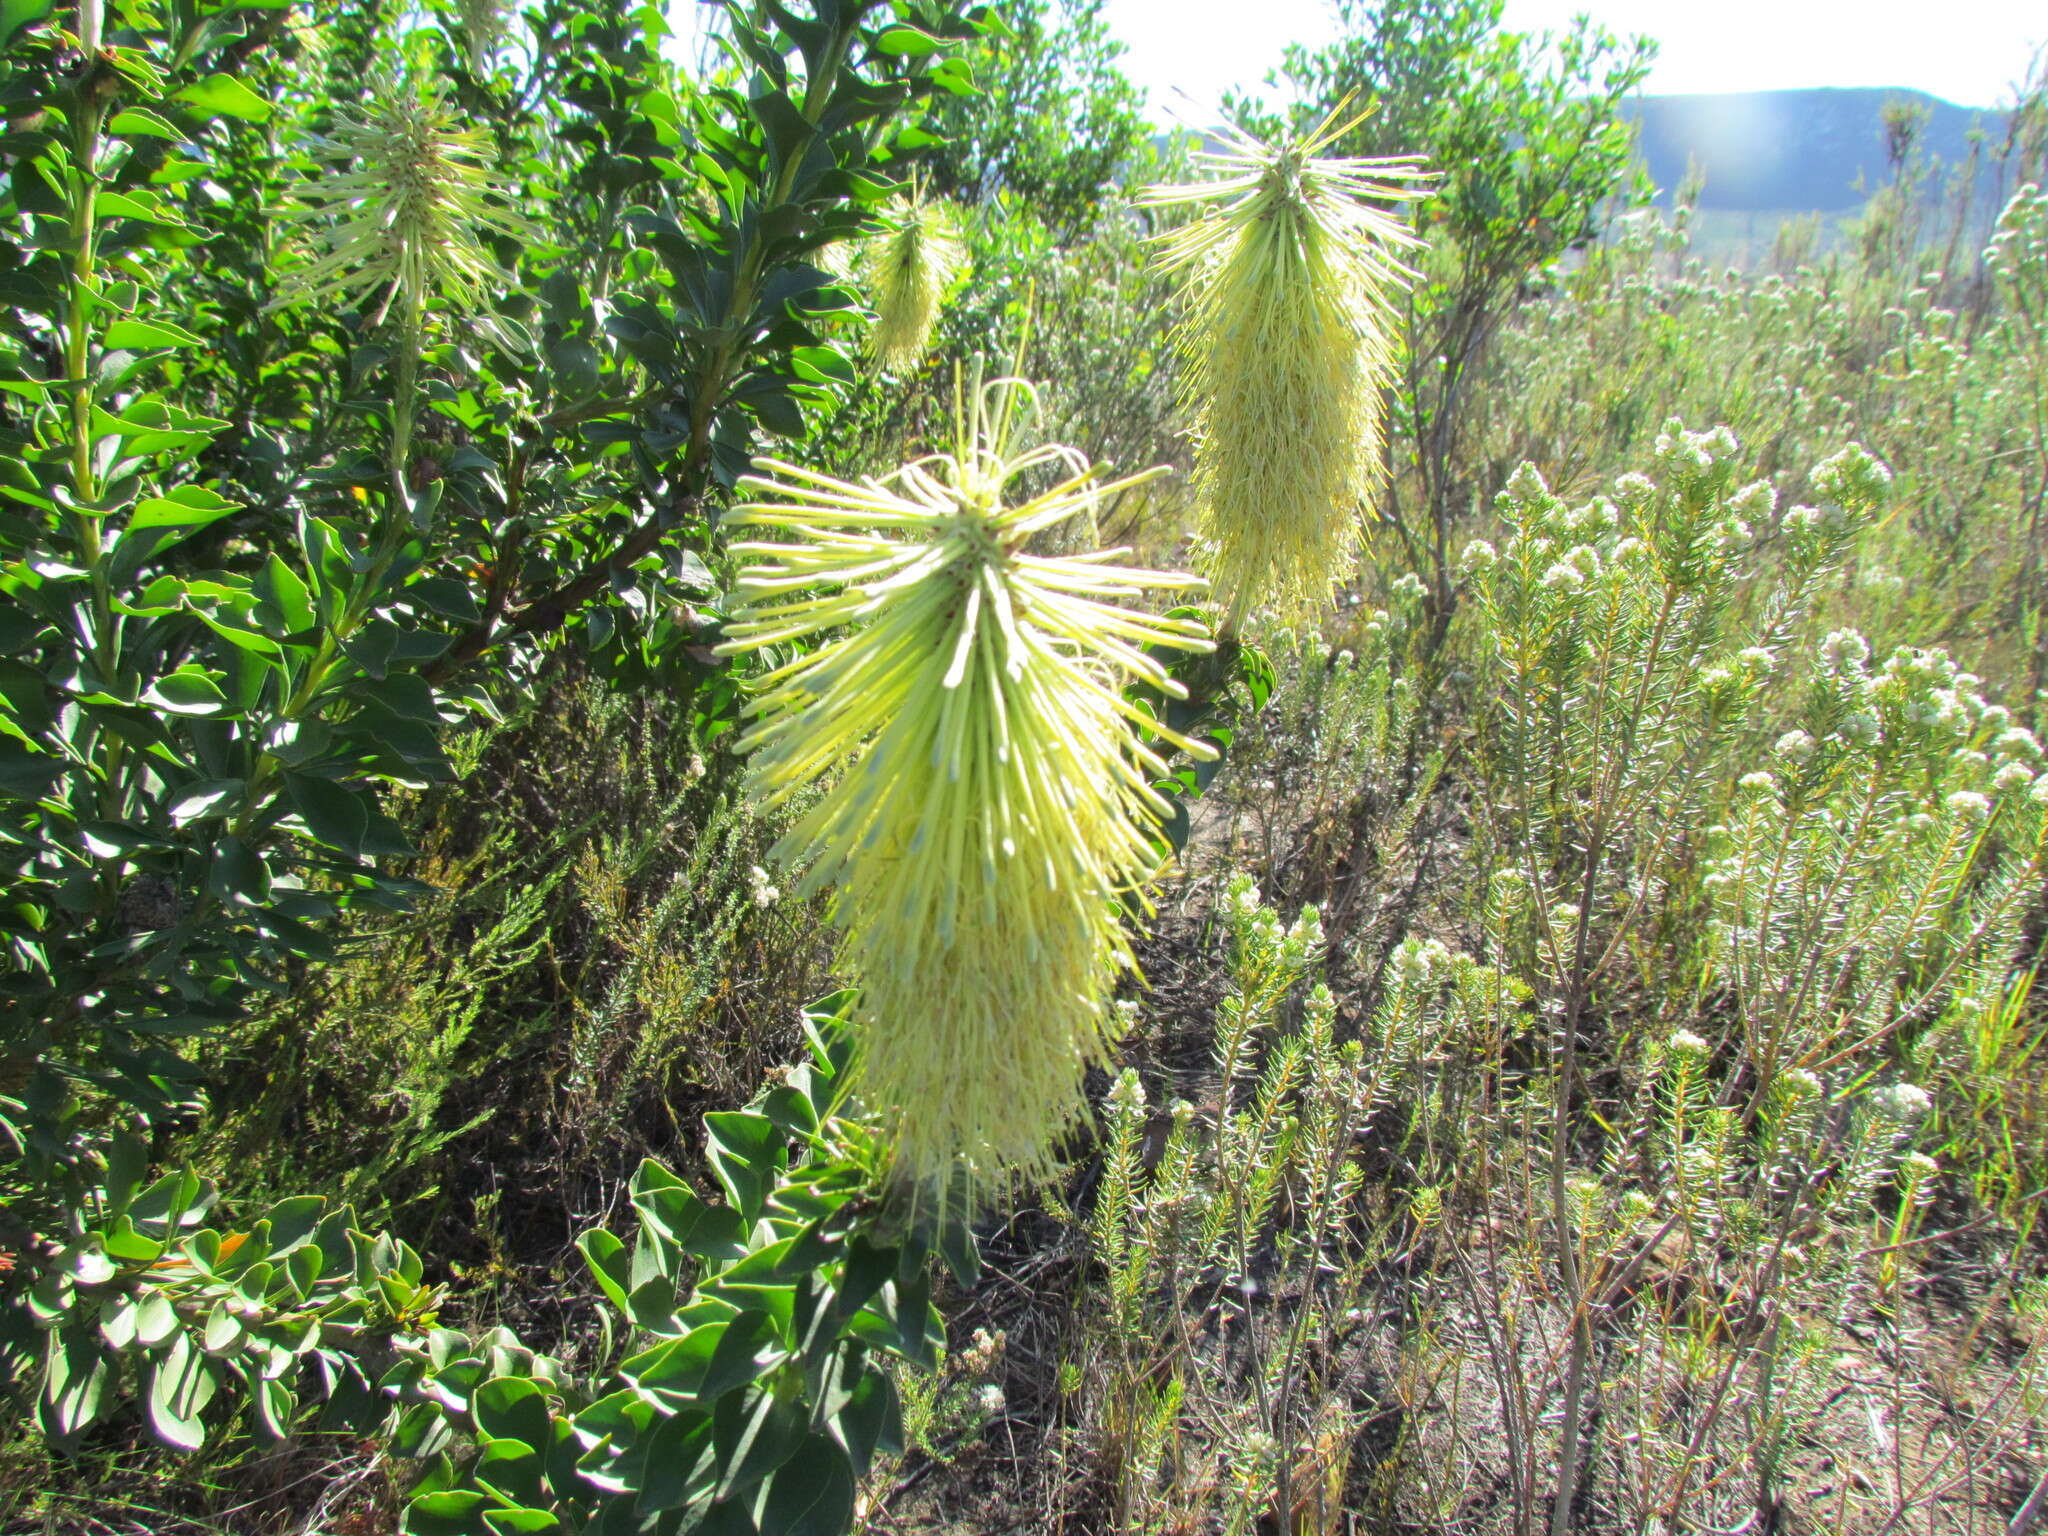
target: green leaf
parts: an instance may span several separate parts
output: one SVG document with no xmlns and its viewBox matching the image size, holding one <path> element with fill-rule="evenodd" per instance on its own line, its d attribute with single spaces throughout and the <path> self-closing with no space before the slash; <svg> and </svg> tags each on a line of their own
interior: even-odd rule
<svg viewBox="0 0 2048 1536">
<path fill-rule="evenodd" d="M 109 350 L 144 350 L 205 345 L 205 339 L 166 321 L 125 318 L 114 322 L 108 327 L 102 340 Z"/>
<path fill-rule="evenodd" d="M 497 1536 L 538 1536 L 542 1533 L 558 1533 L 566 1530 L 558 1517 L 546 1511 L 528 1508 L 507 1510 L 487 1510 L 483 1517 L 486 1528 Z"/>
<path fill-rule="evenodd" d="M 862 1368 L 857 1382 L 828 1425 L 828 1429 L 845 1449 L 857 1475 L 866 1475 L 876 1451 L 886 1443 L 890 1427 L 901 1416 L 893 1385 L 886 1375 L 876 1370 Z"/>
<path fill-rule="evenodd" d="M 544 1497 L 541 1456 L 533 1447 L 519 1439 L 493 1439 L 485 1442 L 471 1473 L 473 1480 L 515 1506 L 541 1502 Z"/>
<path fill-rule="evenodd" d="M 181 826 L 222 815 L 233 809 L 245 787 L 245 781 L 238 779 L 202 780 L 181 788 L 164 801 L 165 809 L 175 824 Z"/>
<path fill-rule="evenodd" d="M 0 0 L 0 47 L 4 47 L 24 28 L 46 19 L 55 9 L 54 0 Z"/>
<path fill-rule="evenodd" d="M 204 1445 L 205 1433 L 200 1415 L 218 1388 L 214 1365 L 181 1332 L 149 1371 L 149 1383 L 145 1398 L 145 1415 L 153 1435 L 172 1450 L 196 1451 Z"/>
<path fill-rule="evenodd" d="M 496 1440 L 518 1440 L 537 1452 L 550 1444 L 550 1413 L 544 1391 L 533 1380 L 502 1375 L 484 1382 L 470 1396 L 470 1412 L 479 1430 Z"/>
<path fill-rule="evenodd" d="M 668 1399 L 682 1400 L 701 1396 L 708 1370 L 730 1325 L 722 1321 L 704 1324 L 677 1338 L 667 1340 L 620 1363 L 619 1374 L 640 1390 Z"/>
<path fill-rule="evenodd" d="M 130 106 L 117 113 L 108 126 L 110 132 L 124 137 L 145 136 L 181 140 L 186 137 L 185 133 L 157 114 L 144 108 Z"/>
<path fill-rule="evenodd" d="M 105 1242 L 107 1254 L 125 1264 L 149 1263 L 161 1256 L 164 1245 L 137 1232 L 128 1216 L 124 1214 L 117 1219 L 108 1230 Z"/>
<path fill-rule="evenodd" d="M 251 122 L 265 121 L 271 113 L 271 105 L 234 77 L 220 72 L 175 93 L 172 99 L 189 107 L 196 112 L 216 118 L 225 116 Z"/>
<path fill-rule="evenodd" d="M 743 1383 L 757 1380 L 787 1356 L 775 1320 L 764 1311 L 748 1310 L 733 1318 L 720 1332 L 697 1394 L 704 1399 L 718 1398 Z"/>
<path fill-rule="evenodd" d="M 157 681 L 143 696 L 146 701 L 176 715 L 215 715 L 228 712 L 228 700 L 214 679 L 198 665 L 189 664 Z"/>
<path fill-rule="evenodd" d="M 928 57 L 945 47 L 942 41 L 914 27 L 906 25 L 896 25 L 885 30 L 876 41 L 875 47 L 882 53 L 902 57 Z"/>
<path fill-rule="evenodd" d="M 102 1415 L 108 1375 L 107 1362 L 96 1339 L 83 1326 L 51 1331 L 45 1345 L 45 1376 L 41 1415 L 46 1433 L 65 1440 L 94 1422 Z"/>
<path fill-rule="evenodd" d="M 267 1378 L 258 1380 L 251 1395 L 251 1405 L 259 1432 L 273 1441 L 281 1441 L 289 1437 L 297 1407 L 297 1394 L 285 1379 Z"/>
<path fill-rule="evenodd" d="M 209 1311 L 203 1333 L 202 1348 L 209 1355 L 220 1357 L 233 1352 L 241 1343 L 245 1332 L 240 1319 L 228 1310 L 226 1302 L 219 1302 Z"/>
<path fill-rule="evenodd" d="M 709 1144 L 707 1148 L 714 1172 L 734 1205 L 748 1223 L 755 1220 L 780 1168 L 786 1143 L 785 1134 L 766 1116 L 744 1110 L 710 1113 L 703 1117 Z"/>
<path fill-rule="evenodd" d="M 759 1518 L 760 1528 L 779 1536 L 843 1536 L 852 1528 L 855 1510 L 855 1480 L 847 1455 L 825 1435 L 811 1434 L 788 1461 L 773 1474 Z"/>
<path fill-rule="evenodd" d="M 614 1235 L 602 1229 L 594 1229 L 579 1236 L 575 1245 L 583 1255 L 593 1278 L 612 1304 L 623 1312 L 627 1310 L 627 1252 L 624 1244 Z"/>
<path fill-rule="evenodd" d="M 145 1349 L 155 1349 L 173 1336 L 179 1327 L 179 1319 L 171 1302 L 163 1293 L 152 1290 L 143 1297 L 138 1307 L 135 1335 L 136 1342 Z"/>
<path fill-rule="evenodd" d="M 406 1509 L 402 1528 L 411 1536 L 489 1536 L 488 1528 L 481 1523 L 483 1512 L 493 1504 L 488 1495 L 471 1490 L 451 1490 L 423 1494 L 414 1498 Z"/>
<path fill-rule="evenodd" d="M 210 1184 L 188 1169 L 178 1169 L 164 1175 L 135 1197 L 127 1211 L 137 1228 L 150 1236 L 168 1241 L 184 1228 L 196 1226 L 216 1199 L 216 1192 Z"/>
<path fill-rule="evenodd" d="M 775 164 L 786 164 L 817 130 L 781 91 L 770 90 L 749 99 L 748 107 L 767 135 Z"/>
<path fill-rule="evenodd" d="M 716 1496 L 721 1499 L 750 1487 L 790 1460 L 802 1447 L 807 1436 L 808 1406 L 796 1397 L 785 1399 L 773 1392 L 750 1388 L 721 1397 L 714 1414 L 714 1433 L 719 1459 L 724 1471 Z"/>
<path fill-rule="evenodd" d="M 324 845 L 358 858 L 369 826 L 369 810 L 365 796 L 334 781 L 288 771 L 282 775 L 286 795 L 314 838 Z"/>
<path fill-rule="evenodd" d="M 159 527 L 197 529 L 239 508 L 242 504 L 223 497 L 205 486 L 190 484 L 174 488 L 162 496 L 145 498 L 138 503 L 128 522 L 129 531 Z"/>
<path fill-rule="evenodd" d="M 679 1413 L 656 1428 L 649 1440 L 647 1466 L 638 1501 L 640 1511 L 650 1513 L 678 1507 L 708 1491 L 716 1469 L 713 1457 L 713 1427 L 710 1413 L 688 1411 Z"/>
<path fill-rule="evenodd" d="M 274 551 L 269 554 L 263 569 L 253 580 L 252 589 L 259 598 L 257 622 L 274 621 L 275 633 L 281 638 L 312 629 L 317 617 L 311 596 L 306 585 L 284 560 Z"/>
</svg>

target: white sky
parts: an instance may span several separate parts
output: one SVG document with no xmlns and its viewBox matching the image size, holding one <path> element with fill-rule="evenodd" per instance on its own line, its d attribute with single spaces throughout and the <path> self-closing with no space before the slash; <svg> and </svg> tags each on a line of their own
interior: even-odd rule
<svg viewBox="0 0 2048 1536">
<path fill-rule="evenodd" d="M 1967 107 L 2005 105 L 2035 50 L 2048 42 L 2048 5 L 2039 0 L 1722 0 L 1506 0 L 1505 25 L 1519 31 L 1558 30 L 1581 11 L 1614 32 L 1647 34 L 1662 45 L 1645 89 L 1655 94 L 1842 86 L 1917 88 Z M 1334 9 L 1328 0 L 1106 0 L 1105 17 L 1131 49 L 1122 62 L 1127 74 L 1149 94 L 1154 114 L 1207 121 L 1225 89 L 1257 86 L 1289 41 L 1320 43 L 1334 35 Z M 1174 94 L 1176 86 L 1196 98 L 1200 112 Z"/>
</svg>

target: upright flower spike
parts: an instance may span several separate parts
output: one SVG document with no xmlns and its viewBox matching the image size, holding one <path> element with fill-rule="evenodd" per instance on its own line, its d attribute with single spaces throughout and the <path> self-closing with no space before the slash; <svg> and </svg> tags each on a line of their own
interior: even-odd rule
<svg viewBox="0 0 2048 1536">
<path fill-rule="evenodd" d="M 1203 561 L 1232 631 L 1253 607 L 1269 603 L 1291 620 L 1311 619 L 1351 566 L 1380 476 L 1383 424 L 1381 392 L 1393 368 L 1391 293 L 1414 276 L 1400 256 L 1421 243 L 1398 216 L 1374 204 L 1422 198 L 1429 177 L 1412 158 L 1326 159 L 1316 155 L 1350 127 L 1332 115 L 1307 137 L 1274 148 L 1231 130 L 1227 152 L 1196 155 L 1196 162 L 1223 175 L 1197 185 L 1148 187 L 1138 196 L 1141 207 L 1198 207 L 1202 216 L 1159 237 L 1153 266 L 1181 280 L 1189 302 L 1176 339 L 1183 358 L 1182 401 L 1192 417 L 1196 442 L 1195 486 Z"/>
<path fill-rule="evenodd" d="M 460 129 L 426 83 L 410 79 L 386 84 L 362 112 L 344 112 L 331 136 L 313 141 L 316 154 L 329 163 L 326 174 L 296 189 L 297 205 L 282 216 L 309 231 L 309 260 L 285 273 L 275 305 L 346 302 L 381 289 L 378 323 L 396 306 L 402 323 L 412 329 L 436 300 L 469 310 L 486 298 L 500 271 L 480 242 L 483 235 L 527 236 L 531 232 L 492 181 L 490 139 L 480 131 Z"/>
<path fill-rule="evenodd" d="M 1203 626 L 1123 606 L 1147 589 L 1189 588 L 1198 578 L 1119 566 L 1116 550 L 1057 558 L 1031 553 L 1031 538 L 1151 474 L 1099 485 L 1081 455 L 1053 446 L 1012 454 L 1009 440 L 1029 385 L 977 385 L 956 396 L 954 449 L 857 485 L 770 460 L 741 483 L 754 497 L 727 521 L 795 536 L 793 542 L 737 542 L 732 549 L 756 562 L 740 579 L 722 653 L 736 654 L 797 641 L 815 646 L 762 677 L 741 745 L 757 797 L 773 805 L 814 784 L 825 789 L 773 852 L 780 863 L 808 866 L 799 895 L 837 886 L 836 918 L 860 986 L 860 1090 L 893 1125 L 899 1165 L 914 1177 L 942 1177 L 962 1155 L 976 1171 L 1044 1164 L 1056 1135 L 1081 1112 L 1083 1068 L 1103 1059 L 1116 1030 L 1109 996 L 1118 968 L 1132 963 L 1117 902 L 1142 892 L 1157 863 L 1151 836 L 1168 807 L 1151 785 L 1165 770 L 1146 733 L 1205 756 L 1123 697 L 1133 678 L 1178 697 L 1182 692 L 1145 648 L 1210 649 Z"/>
<path fill-rule="evenodd" d="M 858 259 L 858 275 L 867 286 L 877 313 L 868 340 L 869 355 L 879 367 L 903 368 L 916 362 L 927 347 L 943 295 L 963 265 L 966 256 L 947 206 L 915 194 L 884 217 L 884 227 L 865 244 Z"/>
</svg>

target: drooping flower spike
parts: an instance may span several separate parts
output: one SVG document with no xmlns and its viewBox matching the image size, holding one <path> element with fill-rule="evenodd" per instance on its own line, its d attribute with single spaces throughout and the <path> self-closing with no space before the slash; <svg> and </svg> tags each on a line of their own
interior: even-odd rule
<svg viewBox="0 0 2048 1536">
<path fill-rule="evenodd" d="M 1059 1132 L 1083 1110 L 1082 1071 L 1103 1058 L 1115 1032 L 1109 991 L 1131 956 L 1117 902 L 1142 893 L 1157 864 L 1152 835 L 1168 806 L 1151 786 L 1165 771 L 1151 737 L 1207 757 L 1122 696 L 1131 678 L 1182 695 L 1146 646 L 1211 649 L 1204 627 L 1124 606 L 1146 590 L 1188 588 L 1199 578 L 1123 567 L 1115 550 L 1061 558 L 1032 553 L 1031 538 L 1151 474 L 1100 484 L 1079 454 L 1053 445 L 1012 454 L 1008 440 L 1033 397 L 1027 384 L 978 382 L 956 395 L 953 449 L 854 484 L 770 460 L 740 483 L 756 497 L 727 520 L 794 536 L 731 546 L 756 562 L 742 577 L 721 652 L 733 654 L 799 641 L 815 645 L 762 677 L 743 738 L 754 793 L 773 805 L 814 784 L 825 789 L 774 851 L 780 863 L 807 866 L 800 894 L 837 886 L 836 916 L 860 987 L 860 1091 L 892 1124 L 899 1164 L 914 1177 L 941 1177 L 962 1157 L 979 1172 L 1044 1163 Z"/>
<path fill-rule="evenodd" d="M 280 217 L 309 231 L 307 261 L 286 271 L 273 305 L 343 302 L 381 290 L 375 324 L 396 308 L 403 326 L 414 328 L 431 305 L 443 301 L 461 310 L 474 309 L 502 279 L 498 265 L 482 246 L 483 235 L 527 236 L 531 229 L 510 204 L 508 191 L 493 183 L 491 140 L 483 131 L 460 128 L 426 81 L 410 78 L 382 84 L 365 110 L 342 112 L 332 135 L 313 141 L 314 153 L 327 162 L 324 174 L 293 189 L 297 203 Z"/>
<path fill-rule="evenodd" d="M 966 257 L 949 207 L 914 191 L 883 217 L 883 227 L 859 250 L 858 275 L 868 288 L 877 315 L 866 344 L 871 358 L 879 367 L 904 368 L 916 362 L 926 349 L 944 295 L 959 273 Z"/>
<path fill-rule="evenodd" d="M 1329 159 L 1317 154 L 1356 124 L 1333 113 L 1306 137 L 1273 147 L 1230 129 L 1226 151 L 1194 157 L 1220 178 L 1191 185 L 1150 187 L 1138 195 L 1141 207 L 1199 207 L 1202 216 L 1158 237 L 1153 266 L 1181 280 L 1189 303 L 1176 335 L 1184 366 L 1180 388 L 1196 438 L 1195 487 L 1203 562 L 1232 631 L 1252 608 L 1269 603 L 1290 620 L 1310 620 L 1351 567 L 1381 474 L 1383 419 L 1381 392 L 1394 367 L 1392 294 L 1414 276 L 1401 257 L 1422 244 L 1399 215 L 1377 205 L 1423 198 L 1432 175 L 1411 158 Z"/>
</svg>

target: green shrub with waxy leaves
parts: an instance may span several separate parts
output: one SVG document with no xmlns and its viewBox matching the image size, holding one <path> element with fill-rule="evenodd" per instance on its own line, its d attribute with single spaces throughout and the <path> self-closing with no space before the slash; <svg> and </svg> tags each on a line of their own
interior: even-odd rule
<svg viewBox="0 0 2048 1536">
<path fill-rule="evenodd" d="M 356 1230 L 354 1210 L 310 1195 L 281 1201 L 246 1227 L 209 1224 L 217 1192 L 184 1170 L 146 1184 L 140 1143 L 117 1139 L 100 1201 L 77 1219 L 26 1308 L 44 1343 L 39 1424 L 53 1440 L 70 1443 L 133 1396 L 159 1442 L 195 1451 L 223 1424 L 215 1399 L 246 1402 L 250 1430 L 277 1441 L 305 1422 L 378 1438 L 389 1454 L 416 1462 L 404 1527 L 418 1536 L 497 1536 L 506 1531 L 842 1531 L 852 1524 L 856 1483 L 879 1452 L 902 1450 L 901 1410 L 885 1357 L 930 1369 L 945 1338 L 930 1296 L 935 1253 L 964 1278 L 978 1263 L 965 1226 L 920 1219 L 880 1193 L 884 1142 L 870 1125 L 838 1113 L 850 1047 L 842 1017 L 852 996 L 839 993 L 807 1013 L 809 1056 L 745 1109 L 705 1117 L 709 1159 L 724 1200 L 710 1204 L 661 1163 L 643 1162 L 630 1187 L 639 1227 L 631 1242 L 594 1227 L 576 1243 L 604 1300 L 603 1347 L 587 1370 L 530 1349 L 505 1327 L 471 1334 L 441 1326 L 442 1288 L 424 1282 L 422 1258 L 402 1241 Z"/>
<path fill-rule="evenodd" d="M 0 201 L 0 827 L 7 890 L 0 1116 L 8 1248 L 0 1342 L 47 1435 L 70 1444 L 134 1395 L 155 1438 L 188 1449 L 242 1403 L 263 1435 L 290 1433 L 304 1402 L 428 1465 L 409 1517 L 415 1531 L 617 1528 L 621 1498 L 663 1530 L 714 1508 L 729 1529 L 843 1528 L 853 1485 L 892 1417 L 868 1349 L 928 1354 L 925 1248 L 869 1194 L 868 1131 L 828 1117 L 838 1064 L 824 1055 L 749 1111 L 712 1116 L 707 1129 L 727 1203 L 710 1207 L 652 1164 L 635 1184 L 645 1224 L 635 1249 L 587 1233 L 596 1282 L 656 1344 L 583 1379 L 499 1334 L 475 1340 L 437 1327 L 441 1296 L 417 1253 L 308 1195 L 235 1230 L 205 1226 L 212 1194 L 187 1173 L 147 1181 L 151 1156 L 204 1108 L 196 1041 L 332 957 L 345 919 L 406 911 L 421 894 L 393 795 L 451 778 L 451 735 L 534 693 L 568 656 L 612 686 L 680 696 L 707 743 L 730 723 L 737 686 L 708 651 L 720 502 L 765 439 L 800 437 L 855 386 L 856 368 L 833 338 L 854 294 L 814 261 L 887 200 L 914 102 L 970 86 L 952 48 L 980 23 L 949 0 L 723 5 L 720 69 L 693 81 L 664 60 L 659 17 L 604 1 L 550 0 L 527 14 L 521 47 L 379 21 L 295 34 L 269 9 L 205 0 L 147 9 L 31 2 L 0 22 L 10 175 Z M 667 1436 L 660 1493 L 641 1485 L 655 1430 Z M 801 1450 L 812 1468 L 800 1481 L 770 1475 Z M 792 1135 L 816 1154 L 788 1171 Z"/>
</svg>

